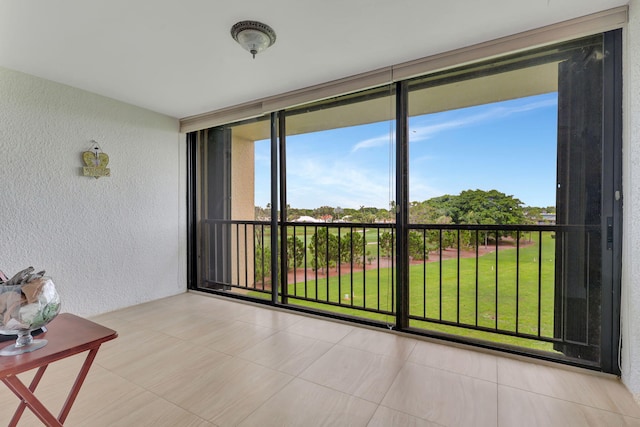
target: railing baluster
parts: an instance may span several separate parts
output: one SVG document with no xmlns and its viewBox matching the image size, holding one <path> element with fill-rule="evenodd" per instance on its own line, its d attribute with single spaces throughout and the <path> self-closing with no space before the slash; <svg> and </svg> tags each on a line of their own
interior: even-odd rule
<svg viewBox="0 0 640 427">
<path fill-rule="evenodd" d="M 350 305 L 353 306 L 353 299 L 354 295 L 353 290 L 353 282 L 354 264 L 353 243 L 353 227 L 351 227 L 350 230 Z"/>
<path fill-rule="evenodd" d="M 456 300 L 456 322 L 460 324 L 460 281 L 461 279 L 460 274 L 461 250 L 460 230 L 457 230 L 457 262 L 456 283 L 457 287 Z"/>
<path fill-rule="evenodd" d="M 396 238 L 396 231 L 394 226 L 391 230 L 391 246 L 392 250 L 391 259 L 391 264 L 392 268 L 391 275 L 391 288 L 389 291 L 391 294 L 391 308 L 387 307 L 386 306 L 386 310 L 389 311 L 395 312 L 395 276 L 396 254 L 396 250 L 395 246 Z"/>
<path fill-rule="evenodd" d="M 538 255 L 538 284 L 537 317 L 537 336 L 540 337 L 541 335 L 541 320 L 542 290 L 542 241 L 542 231 L 539 232 Z"/>
<path fill-rule="evenodd" d="M 303 227 L 303 245 L 304 249 L 303 264 L 304 286 L 305 294 L 305 298 L 308 298 L 307 290 L 308 288 L 308 276 L 307 272 L 308 266 L 308 253 L 307 246 L 308 248 L 307 235 L 307 227 L 305 224 Z M 316 284 L 316 292 L 315 294 L 317 299 L 317 281 Z"/>
<path fill-rule="evenodd" d="M 495 232 L 495 329 L 498 330 L 499 302 L 499 271 L 498 267 L 499 257 L 499 232 L 497 229 Z"/>
<path fill-rule="evenodd" d="M 427 231 L 426 227 L 423 231 L 423 241 L 424 245 L 423 250 L 423 281 L 422 279 L 423 287 L 423 317 L 426 318 L 427 292 L 427 257 L 428 253 L 427 249 L 426 236 Z"/>
<path fill-rule="evenodd" d="M 475 292 L 475 326 L 478 326 L 479 314 L 479 248 L 480 244 L 479 237 L 480 237 L 478 228 L 475 231 Z"/>
<path fill-rule="evenodd" d="M 256 232 L 257 232 L 256 227 L 256 225 L 252 225 L 251 230 L 252 228 L 252 238 L 253 244 L 252 242 L 253 266 L 252 272 L 253 274 L 253 288 L 256 289 L 257 282 L 256 275 L 256 269 L 255 265 L 256 261 L 256 241 L 257 237 Z"/>
<path fill-rule="evenodd" d="M 516 289 L 515 326 L 515 332 L 518 333 L 519 329 L 519 306 L 520 300 L 519 298 L 520 284 L 519 280 L 520 276 L 520 232 L 519 229 L 516 233 L 516 267 L 515 271 L 516 277 Z"/>
<path fill-rule="evenodd" d="M 329 258 L 329 231 L 327 227 L 327 232 L 325 238 L 325 264 L 326 262 L 325 271 L 326 280 L 325 283 L 326 283 L 327 301 L 331 300 L 330 299 L 329 290 L 329 267 L 330 263 Z"/>
<path fill-rule="evenodd" d="M 247 260 L 248 255 L 248 251 L 247 244 L 248 246 L 247 226 L 246 222 L 243 226 L 244 236 L 244 254 L 245 266 L 244 270 L 245 282 L 246 286 L 249 287 L 248 276 L 248 264 Z"/>
<path fill-rule="evenodd" d="M 319 277 L 318 273 L 319 267 L 319 262 L 318 258 L 319 254 L 319 246 L 318 248 L 319 241 L 319 237 L 317 234 L 317 226 L 313 226 L 313 234 L 315 241 L 315 249 L 313 253 L 313 260 L 314 276 L 317 290 L 319 285 Z M 316 298 L 320 298 L 317 295 Z"/>
<path fill-rule="evenodd" d="M 213 231 L 213 241 L 217 243 L 218 241 L 218 230 L 219 224 L 214 224 Z M 218 259 L 217 247 L 218 245 L 217 244 L 213 244 L 212 252 L 212 256 L 213 257 L 209 258 L 214 260 Z M 219 277 L 217 276 L 220 274 L 217 269 L 213 271 L 215 272 L 215 274 L 213 278 L 216 282 L 220 281 Z M 209 264 L 209 271 L 211 270 L 211 266 Z"/>
<path fill-rule="evenodd" d="M 363 294 L 363 301 L 362 306 L 366 308 L 366 273 L 367 267 L 366 269 L 367 263 L 367 250 L 366 227 L 363 226 L 363 237 L 362 241 L 363 245 L 362 252 L 362 258 L 363 280 L 363 286 L 362 290 Z"/>
<path fill-rule="evenodd" d="M 442 300 L 443 270 L 443 231 L 441 228 L 439 231 L 439 261 L 440 259 L 439 266 L 439 293 L 438 302 L 439 306 L 438 315 L 439 320 L 442 320 Z"/>
<path fill-rule="evenodd" d="M 377 243 L 378 241 L 377 250 L 378 259 L 377 278 L 377 310 L 380 311 L 380 258 L 380 230 L 378 227 L 377 232 Z"/>
<path fill-rule="evenodd" d="M 291 244 L 293 255 L 292 254 L 293 262 L 293 274 L 292 272 L 293 280 L 294 296 L 298 296 L 297 275 L 297 260 L 296 255 L 297 257 L 296 234 L 296 227 L 295 225 L 291 227 L 292 229 L 292 244 Z M 288 271 L 282 273 L 287 275 L 287 281 L 288 279 Z M 287 249 L 289 246 L 288 242 L 286 242 Z M 289 262 L 288 258 L 286 262 Z M 289 267 L 287 264 L 287 270 Z M 290 290 L 289 293 L 290 295 Z"/>
<path fill-rule="evenodd" d="M 589 308 L 591 308 L 589 287 L 587 287 L 586 292 L 586 298 L 585 305 L 586 303 L 585 315 L 586 323 L 585 321 L 586 331 L 586 340 L 585 345 L 589 345 L 589 339 L 591 335 L 589 329 L 590 322 L 588 321 L 589 317 Z M 587 252 L 585 270 L 586 268 L 586 278 L 588 283 L 590 280 L 590 272 L 589 274 L 590 264 L 591 260 L 589 255 L 591 251 L 591 233 L 586 232 L 586 254 Z"/>
<path fill-rule="evenodd" d="M 340 304 L 342 300 L 342 291 L 341 268 L 341 235 L 339 227 L 337 233 L 337 258 L 336 265 L 338 285 L 338 295 L 337 302 Z"/>
<path fill-rule="evenodd" d="M 239 227 L 236 223 L 235 226 L 235 231 L 236 253 L 236 259 L 239 259 L 240 255 L 240 244 Z M 236 261 L 236 277 L 238 282 L 238 286 L 241 286 L 240 279 L 240 263 Z M 233 283 L 233 279 L 231 278 L 232 283 Z M 245 282 L 245 286 L 246 288 L 246 284 Z"/>
</svg>

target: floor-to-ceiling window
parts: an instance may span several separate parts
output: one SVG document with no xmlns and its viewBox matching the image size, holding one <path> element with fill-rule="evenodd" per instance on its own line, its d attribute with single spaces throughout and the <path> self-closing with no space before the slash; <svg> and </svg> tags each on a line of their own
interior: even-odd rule
<svg viewBox="0 0 640 427">
<path fill-rule="evenodd" d="M 287 249 L 286 279 L 282 280 L 283 298 L 287 304 L 322 310 L 385 322 L 393 322 L 394 249 L 389 243 L 393 232 L 395 192 L 395 93 L 393 85 L 328 100 L 285 111 L 284 115 L 286 132 L 282 140 L 286 147 L 282 191 L 286 198 L 282 205 L 286 209 Z"/>
<path fill-rule="evenodd" d="M 193 152 L 197 153 L 196 187 L 198 279 L 194 287 L 421 333 L 616 371 L 621 203 L 619 197 L 620 35 L 617 31 L 441 71 L 365 91 L 278 111 L 271 115 L 201 131 L 191 139 Z"/>
</svg>

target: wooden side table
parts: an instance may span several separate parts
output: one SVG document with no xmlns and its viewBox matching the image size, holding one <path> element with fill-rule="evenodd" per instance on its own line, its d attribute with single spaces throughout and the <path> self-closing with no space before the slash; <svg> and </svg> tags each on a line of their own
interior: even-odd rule
<svg viewBox="0 0 640 427">
<path fill-rule="evenodd" d="M 65 421 L 102 343 L 114 339 L 118 336 L 115 331 L 90 321 L 68 313 L 64 313 L 59 315 L 47 325 L 47 332 L 39 336 L 48 340 L 48 344 L 44 347 L 35 351 L 18 355 L 0 357 L 0 379 L 21 401 L 9 425 L 15 427 L 27 406 L 46 426 L 62 426 Z M 83 352 L 89 352 L 57 418 L 44 406 L 34 394 L 36 388 L 49 364 Z M 35 368 L 38 369 L 28 388 L 21 382 L 17 375 Z M 13 344 L 10 342 L 0 344 L 0 348 Z"/>
</svg>

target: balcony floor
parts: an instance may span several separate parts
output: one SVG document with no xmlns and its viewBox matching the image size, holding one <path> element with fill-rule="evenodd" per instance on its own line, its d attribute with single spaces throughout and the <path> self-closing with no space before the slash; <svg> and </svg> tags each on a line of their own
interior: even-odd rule
<svg viewBox="0 0 640 427">
<path fill-rule="evenodd" d="M 574 368 L 555 367 L 394 334 L 193 293 L 188 293 L 97 316 L 93 320 L 118 331 L 120 337 L 103 345 L 67 421 L 67 426 L 320 426 L 586 426 L 640 426 L 640 408 L 617 378 Z M 60 408 L 83 359 L 83 355 L 50 365 L 36 392 L 49 408 Z M 3 386 L 0 390 L 0 425 L 7 425 L 19 400 Z M 40 426 L 39 421 L 27 409 L 19 426 Z M 28 381 L 33 374 L 29 372 L 22 380 Z"/>
</svg>

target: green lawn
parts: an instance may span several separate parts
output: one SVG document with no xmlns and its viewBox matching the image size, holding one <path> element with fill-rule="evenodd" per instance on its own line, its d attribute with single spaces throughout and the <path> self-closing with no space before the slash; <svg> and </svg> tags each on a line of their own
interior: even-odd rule
<svg viewBox="0 0 640 427">
<path fill-rule="evenodd" d="M 464 325 L 474 325 L 513 332 L 517 332 L 552 337 L 553 331 L 555 246 L 551 235 L 547 233 L 542 238 L 542 264 L 538 263 L 539 247 L 536 241 L 529 245 L 521 247 L 517 261 L 515 248 L 500 249 L 497 264 L 495 252 L 475 258 L 463 258 L 459 260 L 459 276 L 457 259 L 426 263 L 426 273 L 422 264 L 410 266 L 410 315 L 423 318 L 457 322 Z M 344 314 L 372 319 L 394 324 L 394 316 L 367 312 L 356 308 L 362 307 L 392 311 L 394 297 L 391 284 L 391 268 L 382 268 L 352 274 L 319 279 L 317 283 L 313 274 L 309 274 L 306 288 L 304 282 L 289 285 L 289 295 L 311 298 L 342 304 L 340 307 L 289 297 L 289 303 Z M 420 328 L 526 347 L 552 351 L 551 344 L 537 341 L 449 326 L 427 321 L 412 320 L 410 326 Z M 519 277 L 516 279 L 516 260 L 519 265 Z M 476 287 L 476 270 L 478 279 Z"/>
</svg>

